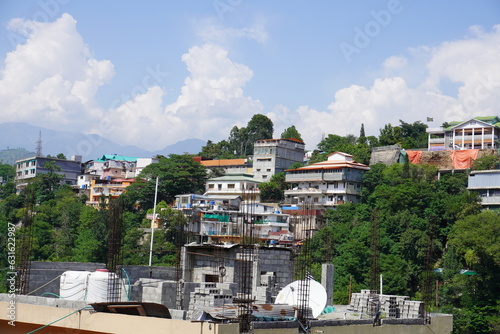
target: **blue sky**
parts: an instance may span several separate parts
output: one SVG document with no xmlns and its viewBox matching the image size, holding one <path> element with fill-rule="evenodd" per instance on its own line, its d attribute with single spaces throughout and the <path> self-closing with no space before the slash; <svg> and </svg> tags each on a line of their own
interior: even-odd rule
<svg viewBox="0 0 500 334">
<path fill-rule="evenodd" d="M 308 148 L 314 148 L 322 137 L 331 133 L 358 135 L 362 122 L 368 135 L 378 136 L 380 128 L 387 123 L 426 121 L 427 116 L 435 119 L 428 126 L 435 127 L 446 121 L 460 120 L 480 115 L 498 115 L 500 93 L 500 1 L 418 1 L 414 0 L 364 1 L 269 1 L 259 0 L 135 1 L 53 0 L 19 1 L 1 0 L 0 6 L 0 102 L 3 106 L 1 122 L 25 122 L 50 128 L 96 133 L 115 141 L 154 150 L 187 138 L 218 141 L 227 137 L 233 125 L 245 126 L 254 113 L 263 113 L 275 123 L 275 137 L 279 137 L 284 128 L 295 125 L 302 134 Z"/>
</svg>

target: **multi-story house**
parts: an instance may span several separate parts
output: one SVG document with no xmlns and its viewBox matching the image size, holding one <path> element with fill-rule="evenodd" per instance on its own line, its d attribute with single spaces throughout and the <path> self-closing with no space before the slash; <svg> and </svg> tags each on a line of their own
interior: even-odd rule
<svg viewBox="0 0 500 334">
<path fill-rule="evenodd" d="M 292 166 L 295 162 L 304 163 L 305 145 L 302 141 L 295 139 L 268 139 L 266 140 L 257 140 L 254 145 L 253 168 L 254 177 L 258 180 L 266 182 L 274 175 L 284 171 Z"/>
<path fill-rule="evenodd" d="M 468 176 L 468 190 L 478 193 L 481 199 L 481 204 L 484 209 L 500 209 L 500 170 L 496 169 L 496 170 L 471 171 Z"/>
<path fill-rule="evenodd" d="M 294 232 L 299 238 L 310 237 L 322 224 L 322 215 L 326 209 L 348 202 L 356 203 L 360 201 L 363 174 L 370 169 L 368 166 L 354 161 L 351 155 L 340 152 L 334 152 L 328 156 L 326 161 L 316 163 L 296 169 L 287 170 L 285 181 L 290 184 L 290 189 L 285 190 L 285 200 L 282 208 L 284 213 L 294 214 L 295 216 L 292 223 Z"/>
<path fill-rule="evenodd" d="M 240 243 L 243 223 L 252 230 L 252 237 L 257 241 L 264 244 L 291 244 L 293 241 L 293 234 L 289 228 L 289 215 L 281 213 L 271 206 L 264 205 L 259 203 L 241 203 L 239 211 L 219 210 L 208 210 L 201 213 L 200 222 L 200 234 L 202 242 L 217 243 Z"/>
<path fill-rule="evenodd" d="M 134 182 L 134 179 L 117 179 L 101 179 L 103 180 L 95 179 L 91 180 L 91 183 L 89 191 L 89 199 L 85 204 L 98 207 L 100 202 L 101 198 L 107 203 L 110 199 L 115 199 L 125 192 L 127 187 Z"/>
<path fill-rule="evenodd" d="M 99 159 L 93 160 L 88 162 L 86 168 L 86 173 L 92 174 L 99 175 L 101 179 L 126 178 L 134 178 L 136 175 L 136 167 L 138 158 L 134 157 L 130 157 L 110 154 L 105 154 Z"/>
<path fill-rule="evenodd" d="M 82 165 L 81 156 L 74 156 L 70 159 L 61 159 L 50 157 L 35 156 L 28 158 L 20 159 L 15 162 L 16 173 L 15 178 L 16 188 L 19 190 L 25 188 L 30 179 L 32 179 L 40 175 L 49 173 L 52 167 L 50 166 L 54 166 L 53 172 L 62 176 L 61 183 L 69 185 L 76 185 L 78 176 L 82 171 Z"/>
<path fill-rule="evenodd" d="M 428 147 L 428 151 L 449 150 L 480 149 L 487 149 L 498 148 L 496 141 L 499 137 L 500 133 L 500 118 L 497 116 L 487 116 L 483 117 L 477 117 L 466 121 L 450 122 L 447 127 L 433 128 L 429 128 L 425 131 L 429 134 Z"/>
<path fill-rule="evenodd" d="M 255 202 L 259 202 L 260 198 L 258 186 L 261 182 L 255 179 L 251 174 L 241 173 L 230 173 L 223 176 L 208 179 L 206 183 L 206 189 L 205 196 L 240 196 L 243 200 L 247 200 Z"/>
<path fill-rule="evenodd" d="M 285 181 L 291 185 L 290 190 L 285 190 L 286 204 L 292 204 L 309 203 L 318 206 L 322 206 L 326 208 L 331 207 L 347 202 L 359 202 L 361 193 L 363 175 L 369 168 L 368 166 L 357 162 L 353 160 L 351 155 L 340 152 L 336 152 L 329 155 L 327 161 L 320 162 L 292 170 L 287 170 Z"/>
<path fill-rule="evenodd" d="M 218 169 L 222 171 L 227 174 L 240 173 L 251 173 L 252 168 L 247 159 L 232 159 L 204 160 L 203 157 L 197 156 L 199 157 L 193 157 L 193 159 L 201 164 L 209 171 L 213 171 Z"/>
</svg>

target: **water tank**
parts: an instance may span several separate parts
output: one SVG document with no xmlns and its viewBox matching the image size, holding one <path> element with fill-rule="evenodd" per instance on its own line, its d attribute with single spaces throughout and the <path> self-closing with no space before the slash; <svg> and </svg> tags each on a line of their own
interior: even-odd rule
<svg viewBox="0 0 500 334">
<path fill-rule="evenodd" d="M 59 293 L 60 297 L 64 299 L 71 300 L 84 301 L 85 300 L 88 282 L 91 272 L 87 271 L 66 271 L 61 275 L 60 280 L 60 288 Z"/>
<path fill-rule="evenodd" d="M 97 269 L 96 271 L 91 273 L 89 277 L 88 284 L 86 301 L 90 303 L 104 302 L 108 302 L 108 291 L 110 284 L 110 279 L 116 280 L 116 274 L 112 273 L 105 269 Z"/>
</svg>

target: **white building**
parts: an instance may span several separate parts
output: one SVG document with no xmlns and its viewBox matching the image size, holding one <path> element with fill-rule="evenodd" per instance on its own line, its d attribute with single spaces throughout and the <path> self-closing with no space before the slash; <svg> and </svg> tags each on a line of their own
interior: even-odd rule
<svg viewBox="0 0 500 334">
<path fill-rule="evenodd" d="M 500 170 L 495 170 L 471 171 L 468 177 L 468 190 L 478 193 L 481 199 L 481 204 L 484 209 L 500 209 Z"/>
<path fill-rule="evenodd" d="M 257 140 L 254 145 L 253 168 L 253 173 L 255 178 L 260 181 L 268 182 L 272 176 L 278 173 L 283 172 L 295 163 L 303 163 L 304 161 L 305 144 L 301 141 L 297 139 L 266 139 L 266 140 Z"/>
</svg>

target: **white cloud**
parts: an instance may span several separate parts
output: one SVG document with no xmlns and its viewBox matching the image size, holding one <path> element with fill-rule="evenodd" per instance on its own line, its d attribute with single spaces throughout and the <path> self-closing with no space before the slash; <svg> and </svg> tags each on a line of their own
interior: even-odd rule
<svg viewBox="0 0 500 334">
<path fill-rule="evenodd" d="M 379 136 L 379 129 L 388 123 L 399 125 L 399 120 L 412 123 L 416 121 L 426 122 L 427 117 L 432 117 L 435 121 L 428 126 L 436 127 L 447 121 L 464 120 L 477 116 L 498 114 L 500 99 L 500 24 L 487 33 L 475 26 L 470 29 L 471 36 L 460 40 L 445 42 L 436 47 L 423 46 L 409 50 L 410 57 L 392 56 L 386 59 L 382 65 L 382 72 L 394 75 L 374 79 L 372 87 L 354 85 L 338 90 L 335 94 L 335 98 L 325 111 L 320 111 L 303 106 L 294 111 L 291 118 L 300 120 L 298 128 L 303 136 L 308 148 L 313 148 L 321 139 L 323 135 L 333 134 L 344 135 L 350 134 L 359 135 L 360 125 L 364 124 L 367 135 Z M 447 82 L 457 83 L 458 87 L 456 96 L 442 93 L 443 85 Z M 394 76 L 395 72 L 401 75 Z"/>
<path fill-rule="evenodd" d="M 222 26 L 218 20 L 214 18 L 209 18 L 209 19 L 201 21 L 198 28 L 198 36 L 201 37 L 204 42 L 211 43 L 215 43 L 221 45 L 225 45 L 235 39 L 246 38 L 256 41 L 260 43 L 264 43 L 269 39 L 269 35 L 265 29 L 264 23 L 255 23 L 252 27 L 238 28 L 230 28 Z"/>
<path fill-rule="evenodd" d="M 408 61 L 406 57 L 398 56 L 391 56 L 384 61 L 383 66 L 386 71 L 392 71 L 399 70 L 403 68 L 407 65 Z"/>
<path fill-rule="evenodd" d="M 0 78 L 0 103 L 3 107 L 2 121 L 13 121 L 33 123 L 50 128 L 59 128 L 63 123 L 68 130 L 80 128 L 94 113 L 99 113 L 99 109 L 95 102 L 94 97 L 99 87 L 109 81 L 114 74 L 113 66 L 110 61 L 105 60 L 101 61 L 94 59 L 76 29 L 76 21 L 68 14 L 64 14 L 53 23 L 44 23 L 15 19 L 9 23 L 9 28 L 13 33 L 22 34 L 26 39 L 26 43 L 17 45 L 16 49 L 7 54 Z"/>
<path fill-rule="evenodd" d="M 109 111 L 108 118 L 120 120 L 117 127 L 130 129 L 125 136 L 121 133 L 113 132 L 111 138 L 126 144 L 133 144 L 151 149 L 159 149 L 183 139 L 190 138 L 209 138 L 213 140 L 219 140 L 227 138 L 231 129 L 234 125 L 245 126 L 252 115 L 262 111 L 262 106 L 259 102 L 243 95 L 243 87 L 253 75 L 252 71 L 244 65 L 235 63 L 231 61 L 226 50 L 213 44 L 191 47 L 182 57 L 190 73 L 176 101 L 162 108 L 163 90 L 157 87 L 150 88 L 147 93 L 138 96 L 115 109 Z"/>
</svg>

